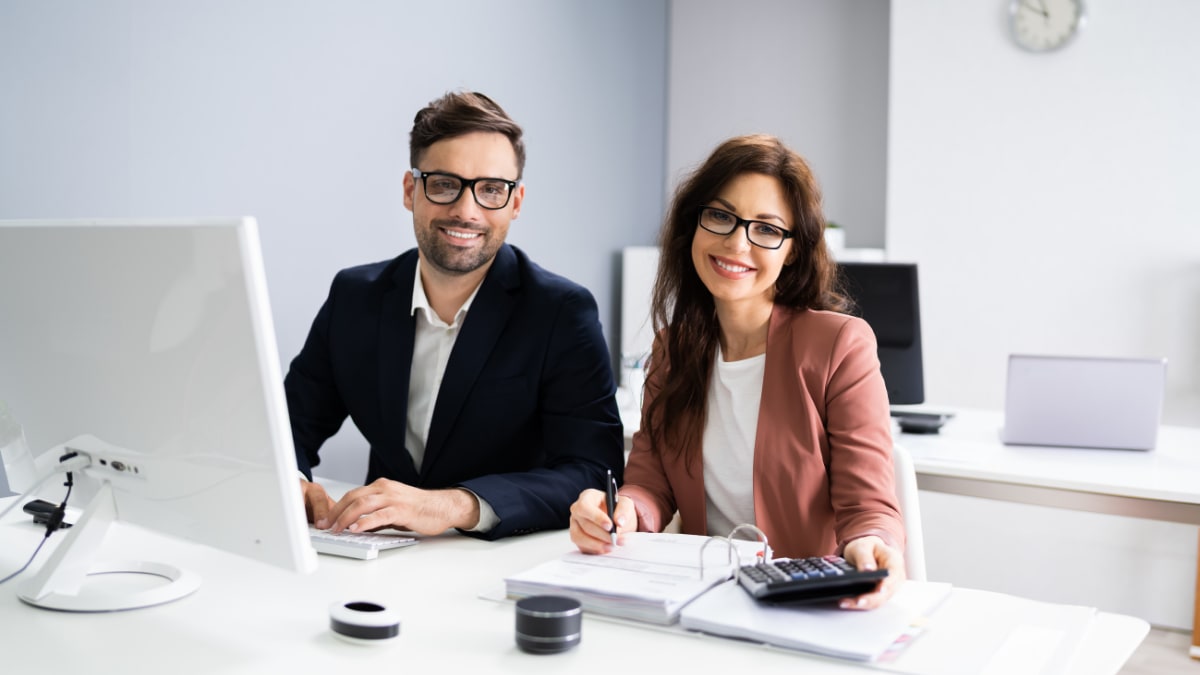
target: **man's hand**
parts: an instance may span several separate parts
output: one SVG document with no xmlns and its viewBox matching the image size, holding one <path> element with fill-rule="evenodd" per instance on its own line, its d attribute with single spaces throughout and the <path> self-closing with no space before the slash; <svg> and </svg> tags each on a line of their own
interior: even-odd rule
<svg viewBox="0 0 1200 675">
<path fill-rule="evenodd" d="M 327 518 L 330 512 L 335 506 L 334 500 L 328 495 L 323 486 L 318 483 L 300 479 L 307 520 L 311 523 L 316 524 Z"/>
<path fill-rule="evenodd" d="M 368 485 L 348 491 L 343 498 L 330 508 L 324 521 L 316 521 L 316 527 L 333 531 L 365 532 L 390 527 L 430 535 L 439 534 L 450 528 L 471 529 L 478 524 L 480 516 L 479 502 L 473 494 L 465 489 L 423 490 L 399 482 L 381 478 Z"/>
</svg>

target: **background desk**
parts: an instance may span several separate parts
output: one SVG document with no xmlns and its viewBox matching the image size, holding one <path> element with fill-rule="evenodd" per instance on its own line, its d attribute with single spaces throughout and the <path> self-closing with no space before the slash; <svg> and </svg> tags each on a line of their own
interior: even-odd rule
<svg viewBox="0 0 1200 675">
<path fill-rule="evenodd" d="M 776 667 L 812 674 L 878 672 L 861 666 L 712 637 L 673 633 L 592 617 L 585 618 L 581 645 L 568 653 L 550 656 L 527 655 L 514 647 L 512 603 L 482 600 L 479 593 L 498 586 L 501 578 L 571 549 L 566 531 L 549 532 L 490 543 L 455 535 L 428 538 L 417 546 L 383 553 L 377 561 L 360 561 L 322 556 L 317 573 L 305 578 L 203 547 L 118 524 L 110 531 L 102 553 L 111 558 L 156 558 L 184 565 L 202 575 L 204 582 L 194 595 L 164 606 L 109 614 L 70 614 L 35 609 L 17 601 L 12 585 L 0 587 L 0 672 L 244 673 L 310 672 L 381 672 L 499 672 L 528 673 L 743 672 L 749 666 L 769 672 Z M 394 608 L 402 618 L 401 636 L 392 644 L 373 646 L 351 645 L 335 639 L 328 629 L 328 605 L 351 600 L 369 600 Z M 1074 672 L 1082 674 L 1115 673 L 1144 637 L 1148 624 L 1135 618 L 1100 613 L 1092 626 Z M 15 569 L 28 555 L 42 533 L 17 512 L 0 523 L 0 570 Z M 1012 597 L 957 588 L 952 598 L 979 626 L 976 635 L 989 630 L 989 603 Z M 911 647 L 933 646 L 932 630 Z M 946 654 L 943 662 L 953 664 L 953 654 Z M 49 553 L 43 549 L 35 568 Z"/>
<path fill-rule="evenodd" d="M 1156 449 L 1149 452 L 1020 446 L 1005 446 L 998 437 L 1004 420 L 1000 412 L 962 410 L 936 435 L 898 434 L 895 439 L 910 451 L 917 471 L 919 489 L 1029 504 L 1189 524 L 1200 525 L 1200 429 L 1166 426 L 1161 429 Z M 1200 593 L 1196 593 L 1192 651 L 1194 658 L 1200 651 Z M 1179 580 L 1181 586 L 1192 580 Z"/>
</svg>

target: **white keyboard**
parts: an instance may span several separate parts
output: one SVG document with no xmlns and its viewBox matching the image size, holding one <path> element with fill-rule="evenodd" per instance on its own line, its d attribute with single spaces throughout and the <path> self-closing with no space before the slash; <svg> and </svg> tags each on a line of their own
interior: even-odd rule
<svg viewBox="0 0 1200 675">
<path fill-rule="evenodd" d="M 413 537 L 396 533 L 379 532 L 355 533 L 344 531 L 339 535 L 331 532 L 310 527 L 310 539 L 315 550 L 320 553 L 367 560 L 377 558 L 379 551 L 415 545 L 419 540 Z"/>
</svg>

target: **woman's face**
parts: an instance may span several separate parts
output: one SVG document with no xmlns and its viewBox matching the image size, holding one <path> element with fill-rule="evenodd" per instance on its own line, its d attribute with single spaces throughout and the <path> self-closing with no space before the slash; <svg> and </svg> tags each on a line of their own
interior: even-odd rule
<svg viewBox="0 0 1200 675">
<path fill-rule="evenodd" d="M 724 185 L 716 198 L 704 206 L 722 210 L 740 219 L 755 221 L 736 228 L 727 235 L 715 234 L 697 225 L 692 245 L 692 257 L 697 273 L 718 304 L 759 303 L 773 303 L 776 281 L 792 250 L 793 239 L 785 239 L 779 249 L 768 249 L 749 243 L 747 227 L 757 229 L 761 233 L 771 232 L 764 224 L 790 232 L 794 226 L 791 210 L 782 185 L 776 177 L 755 173 L 737 175 Z M 719 212 L 716 217 L 728 223 L 732 220 Z"/>
</svg>

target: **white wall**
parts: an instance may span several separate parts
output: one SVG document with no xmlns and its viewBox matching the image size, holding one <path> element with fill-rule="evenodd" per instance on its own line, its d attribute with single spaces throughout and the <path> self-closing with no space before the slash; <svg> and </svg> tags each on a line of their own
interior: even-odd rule
<svg viewBox="0 0 1200 675">
<path fill-rule="evenodd" d="M 762 133 L 776 134 L 809 161 L 823 189 L 826 217 L 845 227 L 849 247 L 883 247 L 886 181 L 888 1 L 874 0 L 675 0 L 670 3 L 669 122 L 667 129 L 667 194 L 684 174 L 704 159 L 719 142 L 735 134 Z"/>
<path fill-rule="evenodd" d="M 1200 44 L 1195 40 L 1200 4 L 1190 0 L 1159 0 L 1152 3 L 1088 1 L 1089 19 L 1080 39 L 1059 53 L 1036 55 L 1018 49 L 1006 33 L 1004 3 L 911 0 L 893 5 L 892 28 L 887 248 L 892 256 L 920 262 L 927 394 L 930 400 L 992 408 L 1002 408 L 1006 358 L 1012 352 L 1168 357 L 1168 422 L 1200 425 L 1200 201 L 1194 198 L 1200 175 Z"/>
<path fill-rule="evenodd" d="M 508 238 L 545 267 L 576 279 L 595 293 L 610 342 L 616 338 L 618 255 L 623 246 L 650 242 L 645 223 L 657 223 L 662 211 L 667 9 L 665 0 L 539 0 L 428 2 L 289 0 L 55 0 L 3 0 L 0 14 L 0 218 L 254 215 L 259 223 L 281 359 L 285 366 L 298 351 L 335 272 L 341 267 L 388 258 L 414 245 L 410 214 L 402 207 L 401 176 L 408 167 L 408 133 L 416 110 L 452 88 L 478 89 L 494 97 L 527 130 L 527 201 Z M 341 452 L 324 452 L 323 475 L 359 481 L 365 473 L 365 448 L 355 433 L 334 440 Z"/>
<path fill-rule="evenodd" d="M 1194 198 L 1200 172 L 1200 44 L 1193 38 L 1200 21 L 1200 4 L 1190 0 L 1160 0 L 1150 3 L 1089 0 L 1089 20 L 1079 40 L 1060 53 L 1036 55 L 1020 51 L 1007 36 L 1003 2 L 905 0 L 892 6 L 888 151 L 887 246 L 891 256 L 920 263 L 927 396 L 949 406 L 1002 407 L 1006 357 L 1010 352 L 1166 356 L 1169 360 L 1168 422 L 1200 425 L 1200 202 Z M 1161 625 L 1190 627 L 1196 558 L 1196 527 L 992 503 L 969 498 L 922 494 L 930 578 L 1135 614 Z"/>
</svg>

